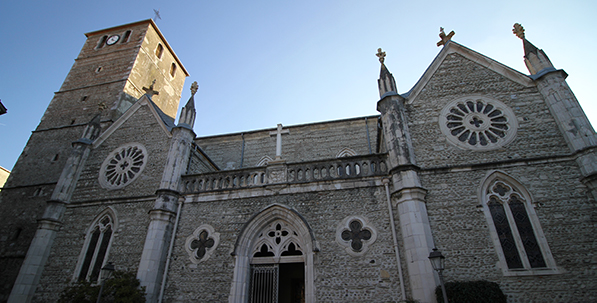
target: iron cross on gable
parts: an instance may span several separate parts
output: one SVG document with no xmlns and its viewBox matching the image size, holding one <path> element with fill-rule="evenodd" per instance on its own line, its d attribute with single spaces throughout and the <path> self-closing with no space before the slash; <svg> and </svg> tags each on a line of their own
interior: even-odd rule
<svg viewBox="0 0 597 303">
<path fill-rule="evenodd" d="M 143 90 L 147 93 L 144 93 L 150 97 L 152 97 L 154 95 L 159 95 L 159 92 L 154 90 L 154 86 L 156 81 L 155 78 L 152 82 L 152 83 L 149 88 L 143 87 Z"/>
<path fill-rule="evenodd" d="M 275 160 L 281 160 L 282 136 L 282 134 L 289 134 L 289 130 L 287 129 L 283 130 L 282 128 L 283 128 L 282 124 L 277 124 L 277 128 L 276 131 L 274 131 L 270 132 L 270 136 L 274 136 L 274 134 L 277 138 L 275 139 L 277 140 L 276 145 L 276 156 Z"/>
</svg>

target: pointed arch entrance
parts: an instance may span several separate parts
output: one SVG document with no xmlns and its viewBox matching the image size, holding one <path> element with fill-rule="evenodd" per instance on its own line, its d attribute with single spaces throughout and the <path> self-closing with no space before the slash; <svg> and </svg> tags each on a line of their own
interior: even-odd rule
<svg viewBox="0 0 597 303">
<path fill-rule="evenodd" d="M 229 302 L 314 302 L 314 277 L 313 262 L 314 252 L 320 251 L 312 231 L 305 219 L 295 210 L 283 205 L 273 204 L 253 216 L 244 226 L 238 236 L 232 255 L 236 257 L 236 263 Z"/>
</svg>

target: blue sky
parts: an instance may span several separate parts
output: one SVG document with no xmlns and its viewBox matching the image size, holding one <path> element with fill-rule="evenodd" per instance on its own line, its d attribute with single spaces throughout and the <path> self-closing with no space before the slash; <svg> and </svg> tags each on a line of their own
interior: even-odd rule
<svg viewBox="0 0 597 303">
<path fill-rule="evenodd" d="M 106 1 L 23 1 L 0 1 L 0 55 L 0 98 L 9 111 L 0 117 L 0 165 L 11 170 L 53 96 L 60 87 L 85 41 L 84 33 L 153 17 L 153 9 L 159 9 L 162 19 L 156 23 L 191 75 L 186 81 L 182 105 L 190 97 L 189 86 L 194 81 L 199 81 L 200 89 L 196 96 L 197 118 L 194 131 L 200 136 L 275 127 L 277 123 L 290 125 L 376 114 L 378 63 L 375 53 L 380 46 L 387 52 L 386 64 L 395 77 L 400 93 L 410 90 L 440 50 L 436 45 L 440 25 L 456 32 L 453 40 L 526 74 L 521 41 L 511 33 L 512 25 L 517 22 L 524 25 L 528 40 L 546 52 L 555 66 L 569 72 L 568 82 L 593 124 L 597 125 L 597 106 L 592 87 L 597 81 L 594 53 L 597 48 L 593 21 L 597 11 L 596 1 L 424 1 L 258 1 Z"/>
</svg>

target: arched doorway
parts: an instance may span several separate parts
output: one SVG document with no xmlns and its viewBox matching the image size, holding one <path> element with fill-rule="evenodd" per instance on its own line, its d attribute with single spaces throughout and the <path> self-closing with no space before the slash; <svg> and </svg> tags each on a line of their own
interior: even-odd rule
<svg viewBox="0 0 597 303">
<path fill-rule="evenodd" d="M 268 302 L 291 303 L 314 302 L 313 271 L 313 257 L 314 251 L 318 251 L 312 232 L 304 218 L 294 210 L 282 205 L 271 205 L 254 216 L 243 228 L 236 243 L 233 254 L 237 257 L 233 282 L 229 302 L 235 302 L 263 303 Z"/>
</svg>

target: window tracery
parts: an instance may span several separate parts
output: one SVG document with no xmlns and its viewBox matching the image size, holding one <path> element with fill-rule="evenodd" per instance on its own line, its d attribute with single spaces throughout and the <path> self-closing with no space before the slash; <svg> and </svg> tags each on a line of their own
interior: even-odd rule
<svg viewBox="0 0 597 303">
<path fill-rule="evenodd" d="M 84 253 L 79 263 L 79 269 L 77 279 L 80 280 L 97 281 L 100 273 L 100 271 L 107 259 L 114 229 L 114 220 L 110 212 L 105 212 L 92 225 L 86 237 L 86 242 L 83 249 Z"/>
<path fill-rule="evenodd" d="M 530 196 L 525 189 L 511 178 L 500 173 L 496 173 L 486 180 L 483 192 L 484 208 L 485 213 L 498 256 L 503 265 L 502 267 L 504 274 L 509 275 L 546 274 L 558 272 L 531 202 Z"/>
<path fill-rule="evenodd" d="M 292 230 L 285 222 L 278 220 L 271 224 L 268 228 L 263 230 L 259 235 L 251 253 L 252 259 L 251 263 L 258 263 L 262 264 L 267 263 L 292 262 L 302 262 L 304 261 L 302 244 L 296 231 Z"/>
<path fill-rule="evenodd" d="M 458 99 L 451 102 L 443 109 L 440 115 L 440 127 L 442 132 L 447 137 L 448 141 L 460 147 L 475 150 L 488 150 L 500 147 L 509 143 L 514 139 L 518 126 L 516 118 L 514 114 L 510 108 L 498 100 L 480 96 L 472 96 Z"/>
<path fill-rule="evenodd" d="M 133 182 L 140 174 L 143 170 L 148 160 L 146 149 L 143 145 L 136 143 L 130 143 L 119 147 L 110 153 L 101 166 L 99 180 L 100 184 L 107 189 L 117 189 L 122 188 Z"/>
</svg>

